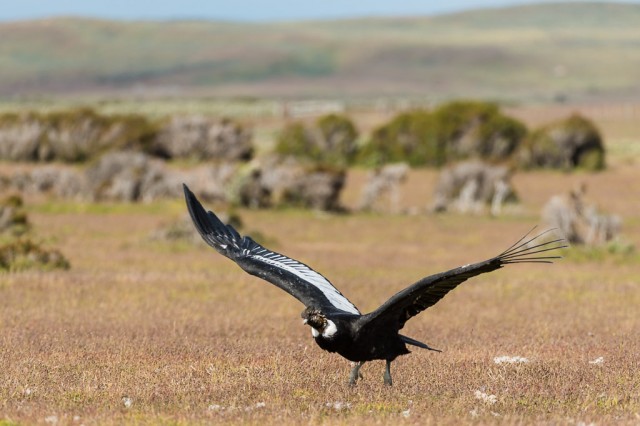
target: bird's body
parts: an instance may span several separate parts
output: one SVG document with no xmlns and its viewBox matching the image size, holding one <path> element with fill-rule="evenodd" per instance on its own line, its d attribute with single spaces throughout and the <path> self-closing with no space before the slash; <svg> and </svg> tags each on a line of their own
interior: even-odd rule
<svg viewBox="0 0 640 426">
<path fill-rule="evenodd" d="M 354 384 L 360 376 L 359 370 L 364 362 L 375 360 L 386 360 L 385 384 L 391 384 L 390 363 L 399 356 L 410 353 L 407 345 L 438 351 L 425 344 L 399 333 L 406 321 L 436 303 L 450 291 L 469 278 L 484 273 L 493 271 L 511 263 L 548 263 L 558 256 L 539 256 L 540 253 L 563 247 L 560 239 L 537 243 L 538 236 L 525 240 L 526 236 L 501 254 L 485 261 L 467 265 L 423 278 L 395 295 L 371 313 L 363 314 L 324 277 L 304 264 L 281 254 L 268 250 L 247 236 L 242 237 L 232 226 L 223 224 L 212 212 L 207 212 L 185 185 L 185 195 L 189 212 L 196 228 L 204 240 L 217 251 L 235 262 L 248 273 L 263 279 L 286 291 L 304 304 L 306 308 L 302 313 L 303 322 L 311 327 L 313 337 L 320 348 L 337 353 L 356 364 L 351 373 L 350 383 Z"/>
<path fill-rule="evenodd" d="M 326 314 L 327 326 L 321 329 L 312 326 L 312 335 L 319 347 L 329 352 L 334 352 L 353 362 L 357 362 L 377 360 L 386 360 L 393 361 L 397 356 L 410 353 L 403 338 L 394 327 L 384 327 L 376 328 L 366 327 L 367 321 L 367 315 L 339 314 Z"/>
</svg>

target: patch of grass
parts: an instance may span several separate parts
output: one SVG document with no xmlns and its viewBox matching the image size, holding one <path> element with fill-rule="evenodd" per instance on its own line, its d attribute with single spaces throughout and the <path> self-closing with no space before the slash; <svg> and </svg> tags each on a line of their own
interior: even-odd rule
<svg viewBox="0 0 640 426">
<path fill-rule="evenodd" d="M 400 405 L 396 403 L 389 403 L 378 401 L 379 402 L 360 403 L 354 408 L 354 412 L 358 414 L 371 415 L 375 416 L 396 414 L 400 413 L 406 409 L 407 405 Z"/>
<path fill-rule="evenodd" d="M 354 389 L 346 384 L 350 363 L 317 347 L 299 317 L 303 306 L 281 290 L 248 274 L 203 243 L 174 250 L 156 246 L 147 238 L 160 224 L 185 213 L 182 200 L 145 205 L 107 204 L 96 207 L 41 201 L 30 205 L 29 217 L 40 238 L 55 241 L 74 265 L 70 271 L 0 273 L 0 362 L 1 366 L 0 411 L 4 419 L 34 425 L 55 414 L 61 423 L 71 423 L 76 415 L 84 424 L 355 424 L 566 423 L 569 419 L 600 424 L 634 424 L 640 405 L 637 365 L 640 294 L 637 260 L 616 262 L 617 255 L 604 252 L 601 259 L 573 261 L 570 254 L 551 265 L 512 265 L 469 281 L 408 323 L 402 332 L 443 350 L 443 354 L 417 350 L 394 361 L 392 389 L 382 385 L 383 362 L 370 362 L 363 367 L 364 378 Z M 375 309 L 389 297 L 424 276 L 483 259 L 502 251 L 539 221 L 540 208 L 559 186 L 570 187 L 573 176 L 548 171 L 520 174 L 516 183 L 523 193 L 526 211 L 503 220 L 485 217 L 369 214 L 331 215 L 296 209 L 240 211 L 248 235 L 263 234 L 277 238 L 277 251 L 300 260 L 323 274 L 365 312 Z M 625 217 L 623 232 L 636 245 L 640 226 L 633 198 L 637 167 L 620 167 L 587 176 L 593 198 L 606 198 L 611 209 Z M 437 175 L 434 170 L 412 170 L 403 192 L 403 207 L 422 203 Z M 344 203 L 355 204 L 367 170 L 352 170 Z M 523 365 L 495 365 L 494 356 L 524 356 L 531 361 Z M 498 401 L 491 406 L 473 396 L 476 390 L 495 395 Z M 125 396 L 133 399 L 130 409 L 122 403 Z M 601 356 L 602 364 L 590 364 Z M 226 410 L 209 409 L 217 404 Z M 276 249 L 270 240 L 264 245 Z"/>
<path fill-rule="evenodd" d="M 50 200 L 30 207 L 31 211 L 44 214 L 71 214 L 76 213 L 102 215 L 125 214 L 155 214 L 160 215 L 171 214 L 176 215 L 183 212 L 183 200 L 158 200 L 151 203 L 104 202 L 97 203 L 93 202 L 85 202 L 67 201 L 52 199 Z"/>
<path fill-rule="evenodd" d="M 640 256 L 634 244 L 628 241 L 622 240 L 614 240 L 598 246 L 573 246 L 562 251 L 565 258 L 572 261 L 581 262 L 603 262 L 626 263 L 636 263 L 640 260 Z"/>
</svg>

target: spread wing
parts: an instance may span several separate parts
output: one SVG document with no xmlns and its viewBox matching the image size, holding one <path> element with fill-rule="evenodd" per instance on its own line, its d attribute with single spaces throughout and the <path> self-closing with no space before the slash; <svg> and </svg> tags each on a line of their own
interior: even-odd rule
<svg viewBox="0 0 640 426">
<path fill-rule="evenodd" d="M 467 265 L 444 272 L 426 277 L 396 294 L 376 310 L 363 317 L 362 327 L 374 327 L 380 324 L 395 325 L 399 331 L 409 319 L 435 304 L 449 292 L 468 279 L 481 274 L 493 271 L 509 264 L 522 263 L 550 263 L 561 256 L 547 256 L 539 254 L 549 251 L 565 247 L 563 239 L 556 239 L 540 243 L 541 237 L 553 230 L 549 230 L 528 239 L 530 232 L 504 252 L 490 259 L 477 263 Z"/>
<path fill-rule="evenodd" d="M 211 211 L 207 212 L 191 191 L 184 185 L 185 198 L 190 215 L 197 230 L 205 241 L 217 251 L 235 262 L 244 270 L 275 285 L 293 296 L 305 305 L 319 308 L 326 312 L 344 312 L 352 314 L 360 314 L 357 308 L 345 297 L 323 276 L 304 264 L 281 254 L 268 250 L 247 236 L 242 237 L 232 226 L 226 225 Z"/>
</svg>

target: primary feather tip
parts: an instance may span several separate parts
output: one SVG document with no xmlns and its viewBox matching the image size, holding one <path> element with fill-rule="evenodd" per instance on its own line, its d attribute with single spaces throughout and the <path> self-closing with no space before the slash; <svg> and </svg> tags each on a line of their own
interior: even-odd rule
<svg viewBox="0 0 640 426">
<path fill-rule="evenodd" d="M 183 190 L 185 195 L 185 197 L 189 197 L 194 195 L 193 194 L 192 192 L 184 182 L 182 185 L 183 186 Z"/>
<path fill-rule="evenodd" d="M 502 253 L 499 257 L 502 263 L 552 263 L 553 260 L 563 257 L 559 255 L 549 256 L 539 256 L 540 253 L 552 251 L 568 247 L 564 238 L 558 238 L 553 236 L 549 239 L 543 237 L 557 230 L 556 228 L 548 229 L 528 239 L 529 235 L 537 228 L 535 227 L 508 249 Z"/>
</svg>

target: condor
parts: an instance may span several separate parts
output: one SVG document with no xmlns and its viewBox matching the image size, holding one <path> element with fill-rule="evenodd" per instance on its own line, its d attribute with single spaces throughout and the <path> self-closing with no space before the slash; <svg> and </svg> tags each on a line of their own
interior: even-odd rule
<svg viewBox="0 0 640 426">
<path fill-rule="evenodd" d="M 549 256 L 540 254 L 565 247 L 563 238 L 540 242 L 541 238 L 547 231 L 533 237 L 524 236 L 508 249 L 493 258 L 426 277 L 396 294 L 371 313 L 363 314 L 323 276 L 304 264 L 281 254 L 268 250 L 247 236 L 241 236 L 232 226 L 224 224 L 214 213 L 206 211 L 185 184 L 184 191 L 189 212 L 196 228 L 204 240 L 218 252 L 234 261 L 245 271 L 271 283 L 285 291 L 307 306 L 301 315 L 304 324 L 308 325 L 317 344 L 324 350 L 337 353 L 355 363 L 348 382 L 353 386 L 362 375 L 359 370 L 366 361 L 385 360 L 384 384 L 392 385 L 390 365 L 399 355 L 409 354 L 408 345 L 437 351 L 426 344 L 399 334 L 407 320 L 435 304 L 450 291 L 469 278 L 498 269 L 508 264 L 521 263 L 549 263 L 560 256 Z"/>
</svg>

